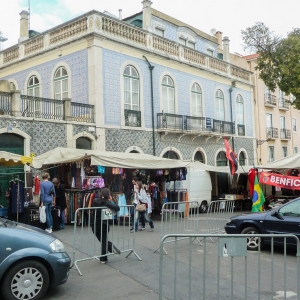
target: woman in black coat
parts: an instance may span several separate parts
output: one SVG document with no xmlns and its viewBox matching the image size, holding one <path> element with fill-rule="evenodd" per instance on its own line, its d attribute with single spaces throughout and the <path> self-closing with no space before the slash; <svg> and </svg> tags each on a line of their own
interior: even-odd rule
<svg viewBox="0 0 300 300">
<path fill-rule="evenodd" d="M 107 263 L 107 256 L 103 256 L 104 254 L 115 252 L 118 254 L 121 254 L 121 251 L 108 240 L 109 226 L 109 220 L 102 220 L 102 209 L 96 209 L 98 210 L 93 210 L 96 217 L 94 220 L 95 224 L 92 226 L 92 230 L 95 235 L 98 239 L 101 244 L 101 252 L 100 263 Z M 110 190 L 104 187 L 101 192 L 100 197 L 96 195 L 92 203 L 92 207 L 106 207 L 111 210 L 116 212 L 120 210 L 120 207 L 113 202 L 111 197 Z"/>
<path fill-rule="evenodd" d="M 52 183 L 54 184 L 56 196 L 55 199 L 55 206 L 59 206 L 60 208 L 60 221 L 61 219 L 60 228 L 63 229 L 64 229 L 65 225 L 65 210 L 67 206 L 66 201 L 66 197 L 65 188 L 60 182 L 58 178 L 53 178 Z"/>
</svg>

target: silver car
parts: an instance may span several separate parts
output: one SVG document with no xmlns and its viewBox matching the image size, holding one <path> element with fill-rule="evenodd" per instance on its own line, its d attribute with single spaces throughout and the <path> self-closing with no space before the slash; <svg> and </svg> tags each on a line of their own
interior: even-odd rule
<svg viewBox="0 0 300 300">
<path fill-rule="evenodd" d="M 10 300 L 23 299 L 42 299 L 47 291 L 49 286 L 55 286 L 60 285 L 66 282 L 68 278 L 71 263 L 71 259 L 65 250 L 62 242 L 44 231 L 35 227 L 0 218 L 0 299 Z"/>
</svg>

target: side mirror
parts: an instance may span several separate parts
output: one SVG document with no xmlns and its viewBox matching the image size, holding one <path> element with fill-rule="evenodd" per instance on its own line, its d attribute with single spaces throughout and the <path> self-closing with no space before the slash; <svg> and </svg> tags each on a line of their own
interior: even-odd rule
<svg viewBox="0 0 300 300">
<path fill-rule="evenodd" d="M 279 214 L 277 210 L 273 212 L 272 215 L 273 216 L 281 220 L 284 220 L 284 218 Z"/>
</svg>

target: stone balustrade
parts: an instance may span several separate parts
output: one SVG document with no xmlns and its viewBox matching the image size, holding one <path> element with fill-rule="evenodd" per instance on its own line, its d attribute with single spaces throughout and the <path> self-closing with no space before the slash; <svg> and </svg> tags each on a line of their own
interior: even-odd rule
<svg viewBox="0 0 300 300">
<path fill-rule="evenodd" d="M 184 63 L 196 65 L 209 71 L 223 74 L 228 77 L 246 82 L 251 84 L 251 72 L 193 49 L 180 45 L 177 43 L 117 19 L 115 19 L 104 14 L 93 11 L 91 13 L 62 25 L 37 36 L 24 41 L 15 46 L 0 52 L 0 68 L 6 65 L 10 64 L 27 57 L 55 48 L 59 44 L 63 44 L 75 40 L 80 36 L 87 36 L 91 34 L 95 34 L 118 41 L 125 43 L 150 51 L 154 51 L 170 58 L 180 61 Z"/>
</svg>

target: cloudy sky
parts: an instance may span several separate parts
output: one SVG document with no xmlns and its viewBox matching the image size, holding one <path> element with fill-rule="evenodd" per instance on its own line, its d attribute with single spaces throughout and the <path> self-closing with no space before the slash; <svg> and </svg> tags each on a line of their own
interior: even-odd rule
<svg viewBox="0 0 300 300">
<path fill-rule="evenodd" d="M 152 0 L 152 7 L 199 29 L 207 33 L 213 28 L 223 32 L 223 36 L 228 36 L 230 39 L 230 52 L 236 52 L 244 54 L 241 36 L 241 30 L 259 21 L 263 22 L 270 27 L 270 29 L 283 36 L 293 28 L 300 27 L 299 20 L 300 0 L 254 0 L 250 1 L 240 0 L 215 0 L 211 1 L 195 0 Z M 85 0 L 81 1 L 77 0 L 30 0 L 31 22 L 30 28 L 39 32 L 49 29 L 75 17 L 93 9 L 97 10 L 101 12 L 106 11 L 118 16 L 118 10 L 122 8 L 122 14 L 123 18 L 136 13 L 142 10 L 141 0 Z M 1 7 L 0 14 L 0 29 L 9 40 L 3 43 L 4 49 L 9 47 L 17 43 L 19 36 L 19 13 L 24 9 L 28 9 L 28 0 L 9 0 Z"/>
</svg>

